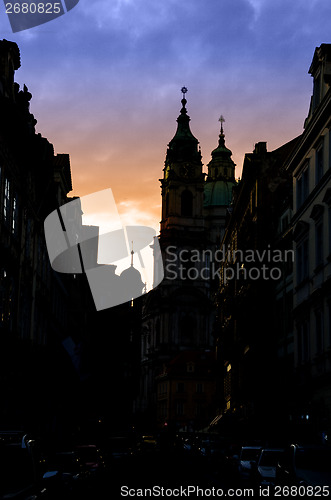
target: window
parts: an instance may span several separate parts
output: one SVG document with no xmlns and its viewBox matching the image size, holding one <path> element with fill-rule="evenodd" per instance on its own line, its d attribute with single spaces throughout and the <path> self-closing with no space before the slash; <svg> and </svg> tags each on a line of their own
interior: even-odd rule
<svg viewBox="0 0 331 500">
<path fill-rule="evenodd" d="M 297 332 L 298 338 L 297 336 L 298 346 L 298 360 L 300 364 L 309 360 L 309 354 L 310 350 L 309 346 L 310 342 L 309 325 L 308 320 L 306 320 L 297 326 Z"/>
<path fill-rule="evenodd" d="M 298 243 L 296 248 L 297 260 L 297 283 L 301 283 L 304 279 L 308 277 L 309 272 L 308 249 L 308 238 L 307 238 Z"/>
<path fill-rule="evenodd" d="M 195 318 L 188 314 L 184 314 L 179 320 L 179 326 L 180 338 L 183 345 L 190 344 L 191 344 L 193 338 L 194 338 L 196 330 L 196 323 Z"/>
<path fill-rule="evenodd" d="M 287 213 L 281 220 L 281 232 L 283 232 L 288 228 L 289 224 L 289 216 Z"/>
<path fill-rule="evenodd" d="M 17 235 L 18 231 L 18 203 L 16 193 L 13 197 L 12 206 L 12 210 L 11 227 L 12 233 L 13 235 Z"/>
<path fill-rule="evenodd" d="M 182 416 L 184 413 L 184 402 L 180 400 L 178 400 L 177 399 L 175 409 L 177 417 L 178 416 Z"/>
<path fill-rule="evenodd" d="M 185 386 L 183 382 L 178 382 L 176 388 L 176 392 L 181 393 L 183 393 L 185 390 Z"/>
<path fill-rule="evenodd" d="M 315 265 L 318 266 L 323 263 L 324 253 L 323 244 L 324 246 L 323 227 L 324 206 L 321 204 L 314 205 L 309 217 L 315 221 Z"/>
<path fill-rule="evenodd" d="M 167 383 L 161 383 L 160 385 L 159 383 L 158 389 L 158 393 L 161 395 L 163 395 L 167 393 Z"/>
<path fill-rule="evenodd" d="M 197 402 L 195 408 L 195 416 L 200 418 L 204 416 L 204 410 L 205 410 L 204 406 L 201 402 Z"/>
<path fill-rule="evenodd" d="M 313 109 L 314 109 L 319 105 L 320 101 L 321 82 L 320 73 L 319 75 L 315 77 L 314 81 L 313 94 Z"/>
<path fill-rule="evenodd" d="M 320 309 L 315 311 L 315 316 L 316 336 L 316 353 L 318 354 L 323 352 L 324 344 L 324 324 L 323 311 L 324 310 Z"/>
<path fill-rule="evenodd" d="M 230 398 L 231 392 L 231 373 L 232 367 L 230 363 L 228 363 L 225 368 L 226 368 L 226 373 L 224 379 L 224 396 Z"/>
<path fill-rule="evenodd" d="M 324 149 L 323 144 L 321 144 L 316 151 L 315 164 L 315 181 L 317 185 L 319 181 L 320 181 L 323 175 L 324 165 Z"/>
<path fill-rule="evenodd" d="M 10 198 L 11 192 L 10 183 L 8 179 L 5 179 L 5 185 L 4 202 L 3 213 L 4 217 L 4 221 L 7 223 L 9 223 L 10 217 L 10 208 L 11 202 Z"/>
<path fill-rule="evenodd" d="M 12 314 L 14 306 L 13 303 L 15 296 L 15 283 L 13 277 L 9 274 L 5 268 L 1 268 L 0 271 L 0 326 L 6 326 L 11 332 L 12 328 L 12 322 L 13 316 Z"/>
<path fill-rule="evenodd" d="M 309 192 L 309 163 L 308 161 L 307 165 L 300 176 L 297 179 L 296 185 L 297 205 L 297 209 L 301 208 L 300 207 L 304 202 L 308 196 Z"/>
<path fill-rule="evenodd" d="M 200 382 L 196 383 L 196 393 L 199 393 L 200 394 L 204 392 L 204 384 Z"/>
<path fill-rule="evenodd" d="M 182 192 L 181 199 L 181 215 L 184 216 L 192 216 L 193 212 L 193 196 L 191 192 L 192 191 L 186 190 Z"/>
<path fill-rule="evenodd" d="M 322 264 L 323 262 L 323 223 L 322 219 L 316 223 L 315 228 L 315 265 L 318 266 Z"/>
<path fill-rule="evenodd" d="M 195 363 L 193 362 L 188 362 L 187 365 L 187 372 L 189 373 L 193 373 L 195 370 Z"/>
</svg>

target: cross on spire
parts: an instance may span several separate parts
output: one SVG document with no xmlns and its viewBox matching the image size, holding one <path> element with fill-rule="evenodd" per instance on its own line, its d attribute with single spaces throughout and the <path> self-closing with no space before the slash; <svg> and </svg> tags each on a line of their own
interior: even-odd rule
<svg viewBox="0 0 331 500">
<path fill-rule="evenodd" d="M 224 117 L 222 116 L 224 115 L 221 115 L 218 121 L 221 123 L 221 132 L 222 136 L 224 134 L 223 129 L 223 124 L 225 121 Z"/>
</svg>

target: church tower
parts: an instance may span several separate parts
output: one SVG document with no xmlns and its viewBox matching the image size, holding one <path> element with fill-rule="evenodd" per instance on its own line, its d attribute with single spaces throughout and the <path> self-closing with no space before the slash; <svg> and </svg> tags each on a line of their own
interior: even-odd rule
<svg viewBox="0 0 331 500">
<path fill-rule="evenodd" d="M 209 234 L 209 240 L 214 250 L 218 248 L 223 236 L 226 224 L 227 211 L 232 199 L 232 192 L 233 188 L 236 184 L 235 177 L 235 164 L 231 158 L 232 154 L 231 150 L 225 146 L 225 136 L 223 128 L 224 119 L 222 115 L 219 120 L 221 123 L 218 146 L 211 153 L 212 158 L 208 165 L 208 175 L 206 179 L 204 190 L 204 200 L 203 204 L 204 208 L 205 226 Z"/>
<path fill-rule="evenodd" d="M 143 308 L 141 347 L 142 362 L 141 367 L 141 396 L 138 405 L 145 423 L 148 414 L 160 429 L 166 423 L 177 428 L 202 426 L 207 412 L 207 404 L 202 408 L 195 399 L 195 387 L 206 387 L 206 392 L 201 398 L 211 401 L 213 392 L 211 374 L 211 364 L 206 363 L 206 357 L 213 357 L 212 318 L 212 304 L 210 292 L 209 262 L 205 252 L 208 248 L 208 237 L 204 221 L 204 195 L 205 175 L 202 170 L 203 164 L 198 140 L 193 136 L 189 125 L 190 119 L 187 113 L 185 96 L 187 89 L 183 87 L 182 107 L 177 122 L 177 130 L 167 149 L 163 176 L 161 180 L 162 212 L 161 226 L 159 240 L 163 259 L 164 279 L 156 288 L 147 294 Z M 196 421 L 199 414 L 200 422 Z"/>
<path fill-rule="evenodd" d="M 187 89 L 182 87 L 183 97 L 181 101 L 182 107 L 179 117 L 177 119 L 177 130 L 175 135 L 168 145 L 165 162 L 164 172 L 164 176 L 161 180 L 162 192 L 162 209 L 161 232 L 161 239 L 167 239 L 176 232 L 182 232 L 189 228 L 190 232 L 195 231 L 202 231 L 204 227 L 203 220 L 203 199 L 204 179 L 205 175 L 202 171 L 202 164 L 201 153 L 198 140 L 193 135 L 189 127 L 190 118 L 187 113 L 186 105 L 187 103 L 185 96 Z"/>
</svg>

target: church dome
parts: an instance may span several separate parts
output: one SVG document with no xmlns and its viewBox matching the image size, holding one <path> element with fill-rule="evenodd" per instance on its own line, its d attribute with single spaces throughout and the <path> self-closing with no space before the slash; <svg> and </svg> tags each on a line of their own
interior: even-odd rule
<svg viewBox="0 0 331 500">
<path fill-rule="evenodd" d="M 144 285 L 143 281 L 142 281 L 140 272 L 131 265 L 130 267 L 126 269 L 121 272 L 120 277 L 122 280 L 122 284 L 124 291 L 128 296 L 129 301 L 133 296 L 137 296 L 141 295 L 143 291 Z"/>
<path fill-rule="evenodd" d="M 204 189 L 204 206 L 228 206 L 231 204 L 232 196 L 232 190 L 235 184 L 236 183 L 232 181 L 220 180 L 210 182 L 206 182 Z"/>
<path fill-rule="evenodd" d="M 223 143 L 222 145 L 222 140 L 221 139 L 220 143 L 217 148 L 214 149 L 211 154 L 212 158 L 216 159 L 229 160 L 231 160 L 230 159 L 232 155 L 232 151 L 225 146 L 224 142 Z M 223 140 L 224 141 L 224 137 Z"/>
<path fill-rule="evenodd" d="M 141 275 L 139 271 L 134 267 L 132 265 L 128 268 L 123 270 L 120 275 L 122 278 L 131 279 L 136 282 L 142 282 L 141 279 Z"/>
<path fill-rule="evenodd" d="M 235 164 L 231 158 L 232 152 L 225 145 L 225 137 L 223 127 L 224 118 L 221 116 L 219 121 L 221 122 L 221 130 L 219 136 L 218 146 L 211 153 L 212 158 L 208 165 L 208 174 L 204 188 L 204 207 L 219 206 L 230 206 L 232 199 L 232 188 L 236 185 L 235 176 Z"/>
</svg>

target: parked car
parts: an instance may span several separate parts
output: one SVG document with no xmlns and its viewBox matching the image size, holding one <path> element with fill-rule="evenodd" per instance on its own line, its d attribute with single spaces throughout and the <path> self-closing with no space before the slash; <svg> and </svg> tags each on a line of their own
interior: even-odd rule
<svg viewBox="0 0 331 500">
<path fill-rule="evenodd" d="M 298 485 L 321 486 L 331 486 L 331 447 L 327 446 L 303 445 L 293 444 L 285 450 L 277 465 L 276 474 L 276 480 L 277 484 L 286 485 Z"/>
<path fill-rule="evenodd" d="M 155 435 L 142 435 L 138 441 L 137 445 L 137 449 L 139 453 L 140 452 L 146 453 L 155 451 L 158 447 L 158 443 Z"/>
<path fill-rule="evenodd" d="M 126 461 L 131 457 L 134 451 L 136 451 L 135 447 L 131 438 L 127 436 L 123 435 L 124 436 L 112 436 L 108 439 L 107 444 L 107 458 L 110 462 L 119 461 L 121 462 Z"/>
<path fill-rule="evenodd" d="M 271 485 L 275 484 L 276 475 L 276 471 L 277 465 L 282 456 L 284 449 L 276 448 L 263 448 L 260 453 L 257 462 L 252 464 L 252 477 L 254 482 L 258 484 L 265 485 Z"/>
<path fill-rule="evenodd" d="M 74 450 L 78 456 L 79 459 L 85 472 L 92 476 L 98 475 L 103 472 L 105 465 L 104 459 L 102 454 L 100 450 L 96 445 L 92 444 L 88 444 L 84 445 L 77 445 Z"/>
<path fill-rule="evenodd" d="M 48 456 L 45 464 L 43 478 L 49 497 L 53 500 L 71 498 L 72 494 L 80 492 L 83 488 L 85 483 L 86 475 L 83 464 L 78 454 L 72 450 L 66 450 L 62 451 L 55 451 Z"/>
<path fill-rule="evenodd" d="M 36 440 L 21 431 L 0 431 L 0 472 L 1 476 L 0 485 L 0 500 L 9 498 L 13 500 L 40 500 L 46 498 L 46 489 L 42 486 L 41 475 L 38 467 L 39 463 L 38 461 Z"/>
<path fill-rule="evenodd" d="M 240 451 L 238 459 L 238 467 L 239 475 L 241 479 L 250 479 L 252 463 L 257 463 L 261 450 L 261 446 L 243 446 Z"/>
</svg>

